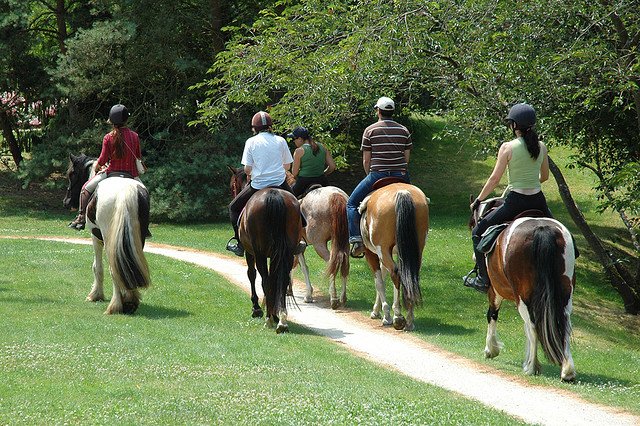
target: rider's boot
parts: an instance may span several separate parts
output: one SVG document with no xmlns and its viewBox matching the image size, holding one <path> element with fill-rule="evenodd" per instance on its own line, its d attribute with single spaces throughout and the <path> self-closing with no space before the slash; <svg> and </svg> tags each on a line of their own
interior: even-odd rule
<svg viewBox="0 0 640 426">
<path fill-rule="evenodd" d="M 490 282 L 487 271 L 485 254 L 479 251 L 477 247 L 480 241 L 481 237 L 473 235 L 472 238 L 476 260 L 477 276 L 473 278 L 470 277 L 471 273 L 464 277 L 464 285 L 475 289 L 486 294 L 490 285 Z"/>
<path fill-rule="evenodd" d="M 79 205 L 79 211 L 77 217 L 67 226 L 78 231 L 79 231 L 85 228 L 86 220 L 85 213 L 86 215 L 86 209 L 89 199 L 91 195 L 86 189 L 82 189 L 80 194 Z"/>
<path fill-rule="evenodd" d="M 227 242 L 226 250 L 233 252 L 236 255 L 240 257 L 244 256 L 244 248 L 241 243 L 238 236 L 238 229 L 237 225 L 234 225 L 234 236 Z"/>
</svg>

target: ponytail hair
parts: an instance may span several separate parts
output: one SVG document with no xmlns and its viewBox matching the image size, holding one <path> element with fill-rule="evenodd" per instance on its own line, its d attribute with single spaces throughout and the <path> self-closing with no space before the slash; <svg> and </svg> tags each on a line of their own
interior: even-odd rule
<svg viewBox="0 0 640 426">
<path fill-rule="evenodd" d="M 522 131 L 525 144 L 527 149 L 531 157 L 535 160 L 537 159 L 540 153 L 540 147 L 539 138 L 532 126 Z"/>
<path fill-rule="evenodd" d="M 114 140 L 114 146 L 115 148 L 114 153 L 114 157 L 119 159 L 124 157 L 124 138 L 122 134 L 120 126 L 114 126 L 112 133 Z"/>
<path fill-rule="evenodd" d="M 311 138 L 308 139 L 308 140 L 312 149 L 312 152 L 315 157 L 318 153 L 320 148 L 318 144 Z"/>
</svg>

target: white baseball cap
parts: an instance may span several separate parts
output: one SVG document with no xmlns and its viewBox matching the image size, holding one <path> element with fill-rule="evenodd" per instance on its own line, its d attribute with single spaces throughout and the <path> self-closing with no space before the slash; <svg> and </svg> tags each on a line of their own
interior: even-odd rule
<svg viewBox="0 0 640 426">
<path fill-rule="evenodd" d="M 393 100 L 391 98 L 387 97 L 382 97 L 380 98 L 379 98 L 374 108 L 383 110 L 388 111 L 392 111 L 395 109 L 395 105 Z"/>
</svg>

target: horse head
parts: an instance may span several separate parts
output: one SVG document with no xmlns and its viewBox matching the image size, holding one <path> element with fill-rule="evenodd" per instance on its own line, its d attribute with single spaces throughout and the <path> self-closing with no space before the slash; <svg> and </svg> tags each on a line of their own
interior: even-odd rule
<svg viewBox="0 0 640 426">
<path fill-rule="evenodd" d="M 86 183 L 90 176 L 95 159 L 82 154 L 78 156 L 71 154 L 69 156 L 69 165 L 66 174 L 69 182 L 66 194 L 63 200 L 63 206 L 66 208 L 72 208 L 77 209 L 79 206 L 79 196 L 83 185 Z"/>
<path fill-rule="evenodd" d="M 227 166 L 231 173 L 230 184 L 230 191 L 233 199 L 248 185 L 248 181 L 247 176 L 243 168 L 236 168 L 229 166 Z"/>
</svg>

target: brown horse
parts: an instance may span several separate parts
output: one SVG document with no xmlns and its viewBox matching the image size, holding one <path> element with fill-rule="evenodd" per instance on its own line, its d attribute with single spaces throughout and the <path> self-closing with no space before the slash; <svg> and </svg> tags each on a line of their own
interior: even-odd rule
<svg viewBox="0 0 640 426">
<path fill-rule="evenodd" d="M 414 307 L 421 303 L 420 274 L 423 250 L 426 242 L 429 226 L 429 217 L 428 200 L 422 191 L 415 186 L 405 183 L 394 183 L 376 190 L 363 200 L 360 206 L 362 217 L 360 222 L 366 258 L 374 274 L 377 294 L 371 315 L 373 319 L 381 318 L 380 309 L 383 313 L 383 325 L 393 325 L 395 329 L 410 331 L 414 329 Z M 381 267 L 388 271 L 394 284 L 393 321 L 391 320 L 389 307 L 386 301 L 384 277 Z M 399 299 L 400 291 L 407 314 L 406 319 L 402 316 Z M 397 263 L 393 258 L 393 253 L 397 254 Z"/>
<path fill-rule="evenodd" d="M 348 197 L 345 192 L 335 186 L 327 186 L 314 189 L 307 192 L 301 202 L 301 210 L 307 222 L 303 235 L 307 243 L 313 245 L 316 252 L 327 264 L 326 272 L 329 277 L 329 283 L 330 300 L 332 309 L 337 309 L 340 305 L 344 306 L 346 302 L 346 284 L 349 271 L 349 250 L 346 208 Z M 304 253 L 300 253 L 298 258 L 305 279 L 307 290 L 304 301 L 309 303 L 313 301 L 313 288 L 310 281 L 308 269 Z M 342 280 L 342 289 L 340 297 L 337 296 L 335 282 L 338 271 Z M 331 250 L 329 251 L 327 244 L 331 240 Z"/>
<path fill-rule="evenodd" d="M 247 273 L 251 286 L 251 299 L 253 306 L 252 317 L 260 317 L 264 315 L 255 289 L 256 269 L 260 273 L 267 312 L 266 323 L 268 327 L 276 327 L 276 333 L 288 332 L 286 301 L 287 290 L 291 283 L 290 275 L 294 261 L 294 253 L 302 234 L 302 224 L 299 202 L 292 193 L 276 188 L 265 188 L 255 193 L 246 204 L 239 221 L 239 238 L 245 249 L 245 256 L 248 268 Z M 235 197 L 248 183 L 247 177 L 242 168 L 228 167 L 232 174 L 230 184 L 231 195 Z"/>
<path fill-rule="evenodd" d="M 499 234 L 495 247 L 486 259 L 491 285 L 488 291 L 489 307 L 487 314 L 488 326 L 485 351 L 486 358 L 495 358 L 499 353 L 503 344 L 497 340 L 496 327 L 500 306 L 504 299 L 514 301 L 525 324 L 526 342 L 523 369 L 526 374 L 539 374 L 541 367 L 537 357 L 537 344 L 539 340 L 548 361 L 561 366 L 561 380 L 570 381 L 575 379 L 576 373 L 569 346 L 571 331 L 570 315 L 572 308 L 572 296 L 575 283 L 575 256 L 573 240 L 567 228 L 555 219 L 543 217 L 519 217 Z M 475 226 L 479 216 L 479 211 L 487 211 L 487 203 L 474 211 L 469 225 Z M 490 199 L 490 203 L 499 203 L 498 199 Z"/>
</svg>

